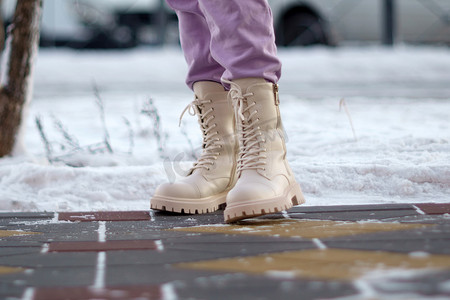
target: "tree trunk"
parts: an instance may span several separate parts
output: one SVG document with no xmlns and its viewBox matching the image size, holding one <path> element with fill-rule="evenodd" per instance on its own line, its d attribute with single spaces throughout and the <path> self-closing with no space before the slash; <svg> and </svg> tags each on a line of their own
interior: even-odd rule
<svg viewBox="0 0 450 300">
<path fill-rule="evenodd" d="M 12 153 L 22 120 L 23 108 L 31 98 L 33 59 L 38 50 L 39 34 L 39 24 L 42 8 L 42 0 L 22 0 L 17 1 L 16 8 L 12 25 L 13 26 L 8 70 L 6 79 L 3 87 L 0 87 L 0 157 L 11 154 Z"/>
</svg>

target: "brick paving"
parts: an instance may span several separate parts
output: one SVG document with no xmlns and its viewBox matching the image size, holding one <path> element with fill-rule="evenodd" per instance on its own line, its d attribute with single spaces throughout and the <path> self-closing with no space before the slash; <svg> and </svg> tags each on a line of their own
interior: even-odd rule
<svg viewBox="0 0 450 300">
<path fill-rule="evenodd" d="M 222 211 L 203 215 L 181 215 L 148 211 L 119 212 L 9 213 L 0 213 L 0 299 L 159 299 L 163 300 L 186 299 L 450 299 L 450 204 L 399 204 L 313 207 L 294 207 L 290 211 L 247 220 L 231 225 L 224 225 Z"/>
</svg>

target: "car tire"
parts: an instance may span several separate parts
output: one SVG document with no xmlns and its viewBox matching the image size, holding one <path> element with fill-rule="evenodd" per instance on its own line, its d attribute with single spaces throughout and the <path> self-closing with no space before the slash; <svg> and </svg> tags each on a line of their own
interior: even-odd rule
<svg viewBox="0 0 450 300">
<path fill-rule="evenodd" d="M 300 11 L 289 14 L 287 14 L 281 23 L 281 27 L 279 31 L 278 29 L 277 43 L 282 46 L 306 46 L 320 44 L 329 45 L 324 23 L 321 19 L 312 13 Z"/>
</svg>

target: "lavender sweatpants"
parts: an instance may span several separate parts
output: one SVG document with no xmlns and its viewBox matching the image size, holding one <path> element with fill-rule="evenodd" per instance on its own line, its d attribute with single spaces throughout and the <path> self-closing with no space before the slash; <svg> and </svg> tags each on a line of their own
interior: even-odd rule
<svg viewBox="0 0 450 300">
<path fill-rule="evenodd" d="M 276 83 L 281 75 L 281 63 L 277 57 L 273 25 L 272 12 L 266 0 L 166 0 L 169 5 L 176 11 L 179 21 L 181 45 L 189 68 L 186 83 L 191 88 L 196 81 L 212 81 L 221 82 L 221 77 L 230 80 L 249 77 L 264 78 L 269 81 Z"/>
</svg>

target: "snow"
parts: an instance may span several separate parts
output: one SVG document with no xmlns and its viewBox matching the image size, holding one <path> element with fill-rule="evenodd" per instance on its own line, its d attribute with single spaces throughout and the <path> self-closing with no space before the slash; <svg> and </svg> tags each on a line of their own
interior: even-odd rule
<svg viewBox="0 0 450 300">
<path fill-rule="evenodd" d="M 181 174 L 188 169 L 193 152 L 199 152 L 200 139 L 195 118 L 185 117 L 181 130 L 178 126 L 178 119 L 182 110 L 194 97 L 184 85 L 186 66 L 180 49 L 170 48 L 142 48 L 126 51 L 106 51 L 40 50 L 36 65 L 34 95 L 26 125 L 27 130 L 23 141 L 27 149 L 26 154 L 0 159 L 0 211 L 144 210 L 149 208 L 149 200 L 157 185 Z M 443 47 L 425 47 L 399 46 L 393 49 L 381 47 L 363 47 L 280 49 L 279 53 L 284 65 L 283 76 L 280 82 L 281 110 L 287 138 L 288 157 L 292 168 L 305 193 L 308 205 L 318 205 L 423 202 L 448 202 L 450 191 L 450 124 L 448 120 L 450 109 L 450 49 Z M 100 148 L 104 148 L 104 129 L 94 93 L 94 85 L 98 88 L 104 106 L 106 127 L 109 133 L 113 153 L 88 150 L 87 146 L 100 143 Z M 46 137 L 50 141 L 55 159 L 54 163 L 48 163 L 45 147 L 35 123 L 35 116 L 40 116 Z M 150 98 L 160 117 L 155 129 L 155 118 L 139 113 Z M 79 151 L 73 152 L 56 126 L 58 122 L 79 146 Z M 343 97 L 348 111 L 338 109 Z"/>
</svg>

